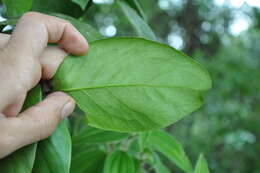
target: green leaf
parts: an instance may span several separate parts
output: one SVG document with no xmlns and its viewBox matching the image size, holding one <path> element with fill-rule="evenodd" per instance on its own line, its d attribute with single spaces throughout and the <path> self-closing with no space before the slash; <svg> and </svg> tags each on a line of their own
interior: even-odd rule
<svg viewBox="0 0 260 173">
<path fill-rule="evenodd" d="M 209 173 L 209 171 L 206 159 L 205 159 L 203 154 L 200 154 L 199 158 L 196 165 L 194 173 Z"/>
<path fill-rule="evenodd" d="M 138 36 L 148 39 L 153 40 L 157 40 L 155 35 L 152 30 L 146 22 L 137 14 L 135 10 L 134 10 L 130 7 L 124 2 L 117 1 L 117 3 L 120 8 L 133 27 L 137 33 Z"/>
<path fill-rule="evenodd" d="M 126 1 L 129 5 L 131 7 L 136 10 L 140 17 L 141 16 L 146 22 L 146 19 L 147 21 L 146 16 L 143 10 L 142 9 L 142 8 L 138 0 L 126 0 Z"/>
<path fill-rule="evenodd" d="M 142 150 L 147 147 L 149 138 L 151 134 L 151 131 L 147 131 L 149 132 L 140 132 L 139 135 L 139 143 L 141 150 Z"/>
<path fill-rule="evenodd" d="M 67 57 L 58 70 L 53 80 L 53 85 L 56 90 L 64 91 L 73 97 L 76 101 L 78 105 L 86 114 L 89 125 L 95 127 L 110 130 L 121 131 L 125 132 L 140 131 L 161 128 L 171 124 L 175 122 L 199 108 L 202 104 L 202 93 L 211 87 L 211 80 L 209 75 L 205 69 L 200 65 L 187 56 L 171 47 L 151 41 L 139 38 L 112 38 L 96 41 L 90 44 L 90 50 L 86 55 L 76 58 L 71 55 Z"/>
<path fill-rule="evenodd" d="M 70 0 L 73 2 L 79 5 L 83 11 L 85 9 L 89 1 L 90 0 Z"/>
<path fill-rule="evenodd" d="M 37 11 L 43 13 L 48 13 L 52 12 L 56 13 L 60 13 L 75 17 L 79 17 L 83 14 L 83 10 L 76 4 L 74 3 L 70 0 L 33 0 L 32 10 L 35 11 Z"/>
<path fill-rule="evenodd" d="M 154 154 L 153 152 L 155 159 L 156 157 L 156 162 L 153 167 L 154 167 L 154 168 L 156 172 L 157 173 L 170 173 L 170 171 L 162 162 L 159 156 L 154 152 Z"/>
<path fill-rule="evenodd" d="M 38 173 L 69 173 L 70 164 L 71 158 L 71 138 L 68 129 L 67 124 L 65 120 L 63 120 L 59 125 L 54 133 L 48 138 L 38 143 L 38 145 L 35 162 L 33 169 L 33 172 Z"/>
<path fill-rule="evenodd" d="M 184 150 L 180 143 L 175 139 L 171 136 L 165 132 L 160 130 L 161 131 L 153 131 L 149 139 L 149 142 L 152 147 L 153 148 L 157 151 L 158 151 L 164 155 L 170 160 L 174 163 L 180 168 L 184 171 L 188 173 L 191 173 L 193 169 L 190 161 L 186 155 Z"/>
<path fill-rule="evenodd" d="M 106 158 L 104 169 L 103 173 L 135 173 L 135 163 L 133 158 L 129 155 L 126 152 L 117 150 L 118 151 L 115 151 L 110 155 Z"/>
<path fill-rule="evenodd" d="M 31 173 L 33 167 L 37 145 L 36 143 L 29 145 L 20 149 L 16 151 L 10 155 L 0 160 L 0 172 L 7 173 Z M 42 99 L 42 93 L 40 85 L 37 85 L 35 88 L 30 91 L 27 95 L 27 97 L 23 106 L 23 110 L 24 110 L 33 105 L 41 101 Z"/>
<path fill-rule="evenodd" d="M 121 140 L 129 136 L 129 134 L 125 133 L 114 132 L 110 131 L 106 131 L 90 127 L 86 128 L 73 137 L 73 145 L 80 145 L 84 143 L 101 143 L 117 141 Z"/>
<path fill-rule="evenodd" d="M 63 14 L 55 13 L 51 13 L 51 15 L 64 19 L 68 21 L 72 24 L 73 24 L 76 29 L 89 41 L 87 42 L 90 42 L 104 38 L 94 27 L 85 22 L 80 21 L 74 18 Z"/>
<path fill-rule="evenodd" d="M 105 152 L 99 149 L 98 145 L 82 144 L 82 145 L 74 147 L 73 146 L 72 155 L 72 160 L 70 173 L 102 173 L 103 169 L 104 161 L 105 163 L 106 154 Z"/>
<path fill-rule="evenodd" d="M 4 0 L 2 1 L 6 8 L 7 12 L 7 16 L 11 18 L 15 17 L 19 17 L 24 13 L 28 11 L 30 11 L 30 10 L 32 6 L 33 0 Z"/>
</svg>

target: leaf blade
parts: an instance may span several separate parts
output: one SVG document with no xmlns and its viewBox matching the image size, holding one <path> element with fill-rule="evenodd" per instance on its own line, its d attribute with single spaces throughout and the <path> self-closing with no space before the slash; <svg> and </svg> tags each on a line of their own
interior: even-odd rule
<svg viewBox="0 0 260 173">
<path fill-rule="evenodd" d="M 89 172 L 102 173 L 103 169 L 104 161 L 105 163 L 106 153 L 102 150 L 100 149 L 98 145 L 89 144 L 85 143 L 87 144 L 77 145 L 75 147 L 73 142 L 72 157 L 71 169 L 70 172 L 73 173 L 84 173 Z"/>
<path fill-rule="evenodd" d="M 89 0 L 70 0 L 80 6 L 82 10 L 84 10 L 89 2 Z"/>
<path fill-rule="evenodd" d="M 186 155 L 185 152 L 180 143 L 171 136 L 165 132 L 160 130 L 161 131 L 153 131 L 149 139 L 149 142 L 154 149 L 158 151 L 164 155 L 170 160 L 183 170 L 188 173 L 191 173 L 193 169 L 190 161 Z"/>
<path fill-rule="evenodd" d="M 138 0 L 126 0 L 126 1 L 129 5 L 130 6 L 137 11 L 138 15 L 139 14 L 146 22 L 147 18 Z"/>
<path fill-rule="evenodd" d="M 38 173 L 46 173 L 50 172 L 61 173 L 69 173 L 71 158 L 71 140 L 67 125 L 65 120 L 63 120 L 58 126 L 54 133 L 48 138 L 38 143 L 38 150 L 37 150 L 35 163 L 33 168 L 33 172 Z"/>
<path fill-rule="evenodd" d="M 208 167 L 207 162 L 203 154 L 200 154 L 199 158 L 196 164 L 196 166 L 194 172 L 195 173 L 209 173 L 209 171 Z"/>
<path fill-rule="evenodd" d="M 73 136 L 73 145 L 80 145 L 88 143 L 92 144 L 95 143 L 102 143 L 118 141 L 123 139 L 129 136 L 129 134 L 125 133 L 114 132 L 110 131 L 106 131 L 90 127 L 88 127 L 84 129 L 75 136 Z"/>
<path fill-rule="evenodd" d="M 211 81 L 209 76 L 205 69 L 185 55 L 170 47 L 151 41 L 138 38 L 112 38 L 108 39 L 100 40 L 91 43 L 89 53 L 79 58 L 67 57 L 54 77 L 53 84 L 56 90 L 61 90 L 66 92 L 74 98 L 79 106 L 86 114 L 89 125 L 94 127 L 125 132 L 140 131 L 161 128 L 175 122 L 199 108 L 202 104 L 202 96 L 203 92 L 211 87 Z"/>
<path fill-rule="evenodd" d="M 128 6 L 125 2 L 117 1 L 117 3 L 119 7 L 122 11 L 132 26 L 135 30 L 138 36 L 148 39 L 156 41 L 157 39 L 154 33 L 147 23 L 139 16 L 135 10 Z"/>
<path fill-rule="evenodd" d="M 19 17 L 24 13 L 30 10 L 32 6 L 33 0 L 3 0 L 3 2 L 6 8 L 7 12 L 7 16 L 11 18 L 14 18 Z"/>
<path fill-rule="evenodd" d="M 125 152 L 118 150 L 117 150 L 112 153 L 112 154 L 108 156 L 105 162 L 104 169 L 103 173 L 135 173 L 135 164 L 133 158 Z"/>
</svg>

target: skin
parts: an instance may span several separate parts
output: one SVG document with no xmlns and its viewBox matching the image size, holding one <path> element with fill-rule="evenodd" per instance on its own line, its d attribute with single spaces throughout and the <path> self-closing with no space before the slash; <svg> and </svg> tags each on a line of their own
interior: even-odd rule
<svg viewBox="0 0 260 173">
<path fill-rule="evenodd" d="M 88 43 L 80 33 L 67 21 L 54 17 L 34 12 L 29 12 L 22 16 L 12 34 L 13 35 L 0 34 L 0 123 L 0 159 L 22 147 L 32 143 L 46 138 L 51 135 L 60 121 L 71 113 L 75 106 L 75 101 L 69 96 L 61 92 L 56 92 L 49 95 L 41 102 L 29 108 L 23 112 L 20 112 L 28 91 L 32 88 L 42 79 L 51 79 L 55 73 L 58 67 L 68 53 L 76 55 L 81 55 L 86 53 L 88 49 Z M 48 47 L 46 43 L 56 43 L 58 47 Z"/>
</svg>

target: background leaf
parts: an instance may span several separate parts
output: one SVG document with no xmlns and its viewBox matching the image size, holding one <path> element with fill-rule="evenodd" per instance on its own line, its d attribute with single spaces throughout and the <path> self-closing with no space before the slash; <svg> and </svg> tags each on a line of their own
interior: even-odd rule
<svg viewBox="0 0 260 173">
<path fill-rule="evenodd" d="M 135 30 L 138 36 L 142 37 L 147 39 L 154 40 L 156 41 L 157 39 L 151 28 L 149 26 L 136 12 L 135 10 L 134 10 L 125 3 L 126 2 L 117 1 L 117 3 L 119 7 L 122 11 L 123 13 L 126 17 Z"/>
<path fill-rule="evenodd" d="M 154 149 L 157 151 L 158 151 L 164 155 L 174 163 L 180 168 L 186 172 L 189 173 L 191 173 L 193 170 L 192 166 L 190 161 L 186 155 L 185 152 L 180 143 L 171 136 L 165 132 L 163 131 L 153 131 L 149 139 L 149 143 L 152 147 Z"/>
<path fill-rule="evenodd" d="M 69 173 L 70 164 L 71 160 L 71 138 L 68 129 L 67 125 L 66 120 L 63 120 L 59 125 L 53 134 L 48 138 L 44 140 L 39 142 L 38 145 L 35 162 L 33 169 L 33 172 L 38 173 Z"/>
<path fill-rule="evenodd" d="M 111 38 L 93 42 L 90 46 L 89 53 L 81 57 L 75 58 L 72 56 L 67 57 L 60 67 L 53 80 L 53 85 L 55 89 L 65 91 L 75 99 L 79 107 L 86 113 L 88 122 L 91 126 L 104 129 L 128 132 L 154 129 L 164 127 L 175 122 L 199 108 L 202 104 L 202 92 L 211 87 L 211 81 L 209 75 L 201 66 L 185 55 L 170 47 L 154 42 L 138 38 Z"/>
<path fill-rule="evenodd" d="M 209 171 L 206 159 L 205 159 L 203 154 L 200 154 L 199 158 L 196 165 L 194 173 L 209 173 Z"/>
<path fill-rule="evenodd" d="M 102 173 L 105 160 L 106 156 L 106 154 L 102 149 L 101 151 L 100 146 L 91 144 L 87 144 L 82 143 L 81 145 L 76 145 L 75 147 L 73 142 L 72 159 L 72 160 L 70 172 L 73 173 Z"/>
<path fill-rule="evenodd" d="M 141 150 L 142 150 L 147 147 L 149 142 L 149 138 L 151 134 L 151 131 L 146 131 L 148 132 L 140 132 L 139 135 L 139 143 Z"/>
<path fill-rule="evenodd" d="M 77 134 L 78 135 L 73 136 L 73 145 L 81 145 L 87 143 L 102 143 L 115 141 L 119 141 L 129 136 L 129 134 L 125 133 L 114 132 L 110 131 L 106 131 L 90 127 L 87 127 Z"/>
<path fill-rule="evenodd" d="M 18 17 L 19 17 L 24 13 L 30 10 L 32 6 L 33 0 L 4 0 L 2 1 L 6 8 L 7 14 L 7 16 L 11 18 Z"/>
<path fill-rule="evenodd" d="M 85 9 L 89 1 L 90 0 L 70 0 L 73 2 L 79 5 L 83 11 Z"/>
<path fill-rule="evenodd" d="M 82 15 L 83 14 L 83 10 L 81 10 L 81 8 L 70 0 L 34 0 L 33 3 L 32 9 L 33 11 L 37 11 L 43 13 L 47 13 L 47 14 L 51 12 L 56 13 L 62 13 L 66 15 L 69 15 L 73 17 L 78 17 Z"/>
<path fill-rule="evenodd" d="M 152 165 L 154 168 L 156 172 L 157 173 L 170 173 L 170 171 L 162 162 L 159 156 L 155 153 L 153 153 L 155 158 L 156 158 L 156 163 L 153 165 Z"/>
<path fill-rule="evenodd" d="M 131 7 L 136 10 L 140 17 L 141 16 L 146 22 L 147 20 L 147 18 L 143 10 L 142 9 L 141 4 L 140 6 L 139 0 L 126 0 L 126 1 L 129 5 Z"/>
<path fill-rule="evenodd" d="M 103 173 L 135 173 L 135 164 L 133 158 L 125 152 L 117 150 L 118 151 L 115 151 L 110 155 L 106 158 L 104 169 Z"/>
<path fill-rule="evenodd" d="M 36 143 L 29 145 L 20 149 L 16 151 L 10 155 L 2 159 L 0 159 L 0 172 L 7 173 L 31 173 L 33 167 L 37 145 Z M 40 85 L 37 85 L 36 87 L 31 90 L 28 94 L 23 106 L 23 110 L 27 109 L 29 107 L 34 105 L 42 100 L 42 93 Z"/>
</svg>

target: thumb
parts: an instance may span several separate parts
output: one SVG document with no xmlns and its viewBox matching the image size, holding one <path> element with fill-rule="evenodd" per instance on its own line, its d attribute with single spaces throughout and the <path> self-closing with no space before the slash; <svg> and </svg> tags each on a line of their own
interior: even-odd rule
<svg viewBox="0 0 260 173">
<path fill-rule="evenodd" d="M 57 125 L 61 120 L 69 115 L 74 109 L 75 105 L 75 101 L 69 96 L 64 93 L 60 92 L 55 92 L 47 97 L 46 99 L 36 105 L 31 107 L 25 111 L 21 113 L 18 117 L 10 118 L 4 118 L 6 123 L 0 122 L 0 124 L 4 124 L 4 129 L 6 137 L 5 138 L 6 150 L 4 156 L 24 146 L 32 143 L 46 138 L 51 135 L 54 131 Z M 3 118 L 0 120 L 3 121 Z"/>
</svg>

